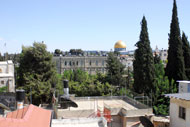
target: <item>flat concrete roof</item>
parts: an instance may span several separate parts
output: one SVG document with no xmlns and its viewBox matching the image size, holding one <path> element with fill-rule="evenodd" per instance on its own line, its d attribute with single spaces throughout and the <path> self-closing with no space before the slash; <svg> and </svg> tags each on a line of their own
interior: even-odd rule
<svg viewBox="0 0 190 127">
<path fill-rule="evenodd" d="M 183 83 L 190 83 L 190 81 L 180 80 L 179 80 L 176 82 Z"/>
<path fill-rule="evenodd" d="M 165 94 L 166 97 L 174 98 L 178 99 L 182 99 L 185 100 L 190 101 L 190 93 L 176 93 L 174 94 Z"/>
<path fill-rule="evenodd" d="M 101 109 L 102 108 L 106 107 L 111 109 L 114 108 L 125 108 L 127 110 L 133 110 L 137 109 L 137 108 L 126 102 L 120 99 L 118 100 L 119 99 L 107 100 L 100 99 L 97 99 L 93 100 L 73 100 L 76 104 L 77 102 L 78 108 L 74 108 L 72 107 L 69 109 L 62 109 L 65 110 L 82 110 L 91 109 L 95 109 L 97 107 Z"/>
<path fill-rule="evenodd" d="M 124 109 L 128 111 L 131 110 L 137 110 L 139 109 L 121 99 L 104 100 L 104 99 L 86 99 L 80 100 L 82 99 L 77 100 L 77 99 L 72 100 L 78 105 L 78 108 L 75 108 L 71 107 L 67 109 L 58 109 L 58 118 L 73 118 L 84 117 L 88 117 L 94 113 L 98 110 L 102 112 L 104 111 L 104 107 L 110 109 L 111 113 L 111 115 L 116 115 L 121 111 L 119 110 Z"/>
</svg>

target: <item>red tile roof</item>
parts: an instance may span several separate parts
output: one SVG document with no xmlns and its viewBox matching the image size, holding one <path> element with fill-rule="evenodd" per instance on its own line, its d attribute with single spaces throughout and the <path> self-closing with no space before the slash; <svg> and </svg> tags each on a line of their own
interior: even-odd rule
<svg viewBox="0 0 190 127">
<path fill-rule="evenodd" d="M 6 118 L 4 117 L 0 117 L 0 127 L 50 127 L 51 119 L 51 111 L 44 109 L 38 107 L 33 105 L 28 105 L 30 106 L 25 107 L 22 109 L 17 110 L 13 112 L 8 113 Z"/>
</svg>

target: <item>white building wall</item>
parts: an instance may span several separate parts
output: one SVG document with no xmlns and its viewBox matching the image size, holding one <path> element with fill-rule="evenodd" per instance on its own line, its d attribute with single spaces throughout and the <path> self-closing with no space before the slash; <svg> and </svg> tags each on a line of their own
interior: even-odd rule
<svg viewBox="0 0 190 127">
<path fill-rule="evenodd" d="M 15 92 L 15 86 L 14 71 L 14 65 L 12 61 L 10 60 L 6 61 L 4 61 L 0 62 L 0 87 L 2 87 L 7 86 L 8 90 L 8 92 Z"/>
<path fill-rule="evenodd" d="M 173 99 L 172 100 L 170 103 L 170 127 L 190 127 L 190 106 L 189 108 L 190 102 L 181 100 Z M 185 120 L 181 118 L 179 118 L 179 106 L 181 106 L 185 108 L 186 108 L 186 118 Z"/>
<path fill-rule="evenodd" d="M 165 62 L 167 60 L 168 54 L 167 50 L 162 50 L 164 49 L 160 50 L 160 59 Z"/>
<path fill-rule="evenodd" d="M 178 81 L 179 83 L 179 91 L 178 89 L 179 93 L 189 93 L 190 91 L 190 81 Z"/>
</svg>

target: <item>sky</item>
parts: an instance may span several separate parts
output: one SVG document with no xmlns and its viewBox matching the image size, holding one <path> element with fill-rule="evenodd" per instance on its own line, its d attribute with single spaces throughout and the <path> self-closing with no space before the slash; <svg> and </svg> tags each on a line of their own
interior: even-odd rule
<svg viewBox="0 0 190 127">
<path fill-rule="evenodd" d="M 59 49 L 63 51 L 67 51 L 71 49 L 94 50 L 99 50 L 110 51 L 114 46 L 115 42 L 121 40 L 125 42 L 127 46 L 127 50 L 134 50 L 136 42 L 138 41 L 141 28 L 141 22 L 143 15 L 147 18 L 149 37 L 152 49 L 155 49 L 157 45 L 159 49 L 168 49 L 168 34 L 170 31 L 171 15 L 172 17 L 173 0 L 0 0 L 0 52 L 2 53 L 6 52 L 11 53 L 20 53 L 22 49 L 22 46 L 32 46 L 34 41 L 39 42 L 43 41 L 47 46 L 48 51 L 52 52 L 56 49 Z M 185 32 L 187 36 L 190 36 L 190 7 L 189 9 L 190 1 L 188 0 L 177 0 L 178 14 L 180 25 L 180 30 Z"/>
</svg>

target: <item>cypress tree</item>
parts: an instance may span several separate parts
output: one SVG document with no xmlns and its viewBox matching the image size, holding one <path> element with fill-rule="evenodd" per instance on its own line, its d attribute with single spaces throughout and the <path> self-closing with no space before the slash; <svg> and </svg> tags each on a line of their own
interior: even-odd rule
<svg viewBox="0 0 190 127">
<path fill-rule="evenodd" d="M 138 48 L 135 51 L 135 59 L 133 63 L 134 71 L 134 88 L 135 92 L 139 93 L 143 93 L 146 95 L 150 95 L 151 90 L 154 88 L 154 76 L 155 78 L 154 70 L 155 72 L 154 65 L 154 61 L 151 46 L 150 48 L 150 43 L 148 33 L 147 23 L 144 15 L 141 24 L 141 30 L 140 37 L 139 41 L 138 41 L 135 46 Z"/>
<path fill-rule="evenodd" d="M 189 81 L 190 79 L 190 47 L 189 42 L 187 38 L 187 37 L 183 31 L 182 37 L 183 47 L 183 54 L 184 58 L 185 68 L 186 75 L 187 77 Z"/>
<path fill-rule="evenodd" d="M 182 42 L 180 34 L 179 21 L 178 23 L 177 9 L 176 0 L 174 0 L 173 6 L 173 10 L 172 19 L 170 27 L 169 41 L 168 58 L 168 62 L 166 68 L 166 74 L 171 82 L 172 78 L 173 79 L 176 81 L 178 80 L 182 80 L 186 79 L 185 68 L 184 64 L 184 60 L 182 46 Z"/>
</svg>

